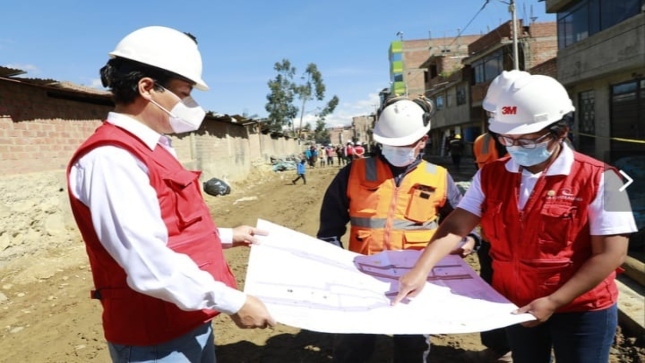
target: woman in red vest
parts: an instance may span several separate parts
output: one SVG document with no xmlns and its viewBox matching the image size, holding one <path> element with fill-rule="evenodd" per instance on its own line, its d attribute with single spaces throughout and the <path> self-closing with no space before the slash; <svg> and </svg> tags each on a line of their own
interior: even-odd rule
<svg viewBox="0 0 645 363">
<path fill-rule="evenodd" d="M 617 326 L 617 307 L 618 291 L 615 282 L 615 272 L 625 260 L 629 234 L 637 230 L 627 195 L 621 190 L 623 183 L 618 173 L 601 162 L 571 150 L 565 142 L 573 116 L 574 108 L 564 87 L 553 78 L 539 75 L 531 75 L 516 80 L 499 95 L 489 129 L 498 134 L 499 141 L 505 145 L 510 156 L 485 165 L 475 176 L 471 186 L 455 211 L 442 223 L 413 269 L 401 278 L 396 303 L 408 295 L 415 295 L 423 288 L 427 274 L 437 262 L 458 244 L 461 238 L 480 222 L 490 242 L 494 273 L 492 285 L 495 289 L 519 307 L 514 314 L 530 313 L 535 320 L 506 328 L 514 363 L 549 363 L 553 350 L 557 362 L 607 362 Z"/>
<path fill-rule="evenodd" d="M 254 235 L 264 233 L 246 225 L 231 229 L 217 228 L 203 199 L 199 182 L 200 172 L 186 170 L 178 160 L 167 134 L 191 132 L 198 129 L 206 113 L 190 96 L 192 89 L 208 90 L 201 77 L 202 61 L 194 37 L 170 28 L 153 26 L 139 29 L 123 38 L 110 54 L 111 58 L 101 70 L 102 84 L 111 90 L 116 107 L 103 124 L 75 152 L 67 168 L 69 197 L 73 214 L 86 246 L 95 286 L 91 296 L 103 305 L 103 330 L 113 362 L 215 362 L 214 338 L 211 321 L 220 311 L 228 314 L 241 328 L 264 327 L 275 324 L 264 304 L 256 298 L 237 290 L 234 277 L 223 255 L 222 248 L 256 241 Z"/>
</svg>

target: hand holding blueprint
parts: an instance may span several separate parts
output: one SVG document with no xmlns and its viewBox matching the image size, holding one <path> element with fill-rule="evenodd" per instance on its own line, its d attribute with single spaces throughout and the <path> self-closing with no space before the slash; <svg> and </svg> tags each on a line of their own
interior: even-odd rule
<svg viewBox="0 0 645 363">
<path fill-rule="evenodd" d="M 261 245 L 252 245 L 245 284 L 245 292 L 261 299 L 278 322 L 307 330 L 332 333 L 407 334 L 445 334 L 478 332 L 534 320 L 531 314 L 511 315 L 517 307 L 494 290 L 475 273 L 469 265 L 458 256 L 447 256 L 429 274 L 425 289 L 417 296 L 391 307 L 391 301 L 398 291 L 398 278 L 412 268 L 421 251 L 388 251 L 370 256 L 360 255 L 300 233 L 259 219 L 257 228 L 269 231 L 269 235 L 261 238 Z"/>
</svg>

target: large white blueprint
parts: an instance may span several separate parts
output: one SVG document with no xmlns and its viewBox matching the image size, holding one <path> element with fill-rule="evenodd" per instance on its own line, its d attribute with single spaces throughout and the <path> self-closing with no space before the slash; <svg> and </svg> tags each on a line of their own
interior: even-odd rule
<svg viewBox="0 0 645 363">
<path fill-rule="evenodd" d="M 529 314 L 514 315 L 510 313 L 517 307 L 491 288 L 459 256 L 447 256 L 430 272 L 425 288 L 418 296 L 393 306 L 389 304 L 398 290 L 398 278 L 412 267 L 421 251 L 389 251 L 370 256 L 357 254 L 297 232 L 260 219 L 256 227 L 269 231 L 269 236 L 261 237 L 261 243 L 251 247 L 244 291 L 261 299 L 278 322 L 307 330 L 332 333 L 413 334 L 445 334 L 479 332 L 535 319 Z"/>
</svg>

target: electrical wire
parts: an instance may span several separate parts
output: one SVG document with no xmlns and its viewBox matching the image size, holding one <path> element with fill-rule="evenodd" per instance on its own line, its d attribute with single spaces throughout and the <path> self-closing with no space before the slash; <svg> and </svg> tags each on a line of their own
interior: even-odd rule
<svg viewBox="0 0 645 363">
<path fill-rule="evenodd" d="M 462 30 L 461 28 L 457 35 L 453 40 L 448 46 L 449 47 L 455 43 L 456 41 L 467 28 L 483 10 L 490 1 L 491 0 L 486 0 L 482 6 L 473 17 L 466 25 Z"/>
</svg>

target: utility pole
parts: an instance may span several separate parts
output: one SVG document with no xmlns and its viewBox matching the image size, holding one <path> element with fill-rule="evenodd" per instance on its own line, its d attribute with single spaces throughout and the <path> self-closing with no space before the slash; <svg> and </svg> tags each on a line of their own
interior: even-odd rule
<svg viewBox="0 0 645 363">
<path fill-rule="evenodd" d="M 512 29 L 513 53 L 514 69 L 519 71 L 519 60 L 518 49 L 517 28 L 517 24 L 516 11 L 515 0 L 510 0 L 509 9 L 511 13 L 512 17 Z"/>
</svg>

